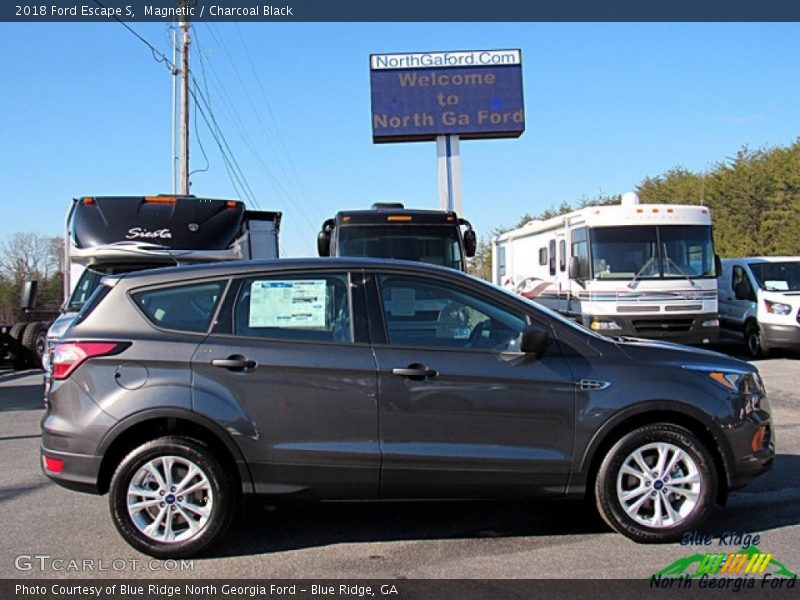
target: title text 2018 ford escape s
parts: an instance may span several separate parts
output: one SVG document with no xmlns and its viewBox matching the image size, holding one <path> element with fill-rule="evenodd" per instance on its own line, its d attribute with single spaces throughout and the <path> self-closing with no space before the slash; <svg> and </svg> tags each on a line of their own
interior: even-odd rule
<svg viewBox="0 0 800 600">
<path fill-rule="evenodd" d="M 715 502 L 769 468 L 775 455 L 771 419 L 761 380 L 752 365 L 721 355 L 663 343 L 603 338 L 525 300 L 461 273 L 424 264 L 370 259 L 326 259 L 236 263 L 159 270 L 106 278 L 54 350 L 42 440 L 42 467 L 47 475 L 66 487 L 108 495 L 114 523 L 130 545 L 157 557 L 182 557 L 200 552 L 224 533 L 240 493 L 330 500 L 523 497 L 595 495 L 600 513 L 612 527 L 638 542 L 668 541 L 698 526 Z"/>
</svg>

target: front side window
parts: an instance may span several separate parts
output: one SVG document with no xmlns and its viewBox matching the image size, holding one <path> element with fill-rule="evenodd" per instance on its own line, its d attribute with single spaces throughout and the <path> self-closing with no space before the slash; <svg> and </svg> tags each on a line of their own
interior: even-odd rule
<svg viewBox="0 0 800 600">
<path fill-rule="evenodd" d="M 353 336 L 348 278 L 346 274 L 288 275 L 254 277 L 243 280 L 235 303 L 233 319 L 235 335 L 290 340 L 348 343 L 353 343 Z"/>
<path fill-rule="evenodd" d="M 133 300 L 151 322 L 158 327 L 187 332 L 201 333 L 207 331 L 225 287 L 226 281 L 217 281 L 158 288 L 131 294 Z"/>
<path fill-rule="evenodd" d="M 393 345 L 427 347 L 460 350 L 469 349 L 512 351 L 519 347 L 519 336 L 526 322 L 525 314 L 513 312 L 482 297 L 456 287 L 436 281 L 422 281 L 405 277 L 388 275 L 379 277 L 379 283 L 388 343 Z"/>
<path fill-rule="evenodd" d="M 584 280 L 590 278 L 588 244 L 587 233 L 587 229 L 584 227 L 572 231 L 571 242 L 571 255 L 575 257 L 578 261 L 579 269 L 579 277 Z"/>
<path fill-rule="evenodd" d="M 338 227 L 338 256 L 388 258 L 417 261 L 444 266 L 459 270 L 463 269 L 460 234 L 457 225 L 426 225 L 399 224 L 395 225 L 346 225 Z"/>
</svg>

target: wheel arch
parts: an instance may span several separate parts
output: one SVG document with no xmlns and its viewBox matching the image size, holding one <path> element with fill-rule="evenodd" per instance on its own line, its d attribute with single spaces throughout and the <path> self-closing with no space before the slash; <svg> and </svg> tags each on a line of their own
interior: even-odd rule
<svg viewBox="0 0 800 600">
<path fill-rule="evenodd" d="M 134 414 L 119 422 L 109 430 L 98 447 L 97 454 L 103 457 L 98 474 L 97 487 L 100 494 L 107 493 L 115 470 L 124 457 L 136 447 L 150 440 L 167 435 L 182 435 L 193 438 L 209 446 L 219 460 L 227 467 L 234 478 L 234 488 L 245 493 L 252 493 L 253 489 L 252 477 L 246 462 L 239 448 L 224 429 L 212 421 L 196 413 L 179 409 L 151 409 Z"/>
<path fill-rule="evenodd" d="M 732 452 L 720 429 L 706 415 L 690 406 L 668 402 L 655 402 L 636 406 L 618 415 L 604 424 L 593 437 L 583 454 L 578 471 L 585 474 L 586 490 L 592 490 L 602 461 L 612 446 L 627 433 L 642 426 L 660 423 L 667 423 L 683 427 L 698 437 L 712 456 L 718 475 L 719 486 L 716 501 L 723 505 L 727 499 L 730 483 Z"/>
</svg>

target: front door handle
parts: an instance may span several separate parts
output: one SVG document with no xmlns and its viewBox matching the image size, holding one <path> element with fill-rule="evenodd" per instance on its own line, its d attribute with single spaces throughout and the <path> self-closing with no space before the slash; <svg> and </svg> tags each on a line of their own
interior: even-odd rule
<svg viewBox="0 0 800 600">
<path fill-rule="evenodd" d="M 247 359 L 246 357 L 239 355 L 232 355 L 225 359 L 215 359 L 211 361 L 212 365 L 217 367 L 226 368 L 231 370 L 242 371 L 246 369 L 252 369 L 256 367 L 256 361 Z"/>
<path fill-rule="evenodd" d="M 405 368 L 392 368 L 392 374 L 397 376 L 406 377 L 416 381 L 420 381 L 429 378 L 434 378 L 438 376 L 438 371 L 428 368 L 425 364 L 414 363 Z"/>
</svg>

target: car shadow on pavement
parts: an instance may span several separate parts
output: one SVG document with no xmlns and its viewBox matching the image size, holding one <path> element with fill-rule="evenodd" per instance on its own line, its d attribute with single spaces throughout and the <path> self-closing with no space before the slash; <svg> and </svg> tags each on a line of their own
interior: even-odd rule
<svg viewBox="0 0 800 600">
<path fill-rule="evenodd" d="M 6 385 L 0 386 L 0 412 L 28 410 L 39 410 L 44 408 L 43 393 L 43 384 L 29 385 Z"/>
<path fill-rule="evenodd" d="M 236 556 L 269 553 L 346 543 L 447 539 L 502 538 L 599 533 L 610 531 L 599 516 L 591 502 L 578 500 L 537 501 L 472 501 L 341 503 L 283 503 L 276 506 L 250 505 L 244 509 L 223 542 L 209 553 L 208 557 Z"/>
<path fill-rule="evenodd" d="M 262 554 L 348 543 L 420 540 L 534 537 L 612 533 L 597 512 L 593 502 L 586 500 L 555 500 L 505 501 L 337 503 L 280 503 L 274 506 L 251 502 L 244 508 L 225 539 L 208 554 L 208 558 Z M 742 490 L 731 493 L 726 507 L 715 510 L 701 532 L 718 536 L 726 532 L 762 533 L 771 529 L 800 524 L 800 484 L 795 476 L 800 470 L 800 455 L 778 455 L 772 470 Z"/>
<path fill-rule="evenodd" d="M 740 532 L 759 533 L 778 528 L 800 524 L 800 480 L 796 477 L 800 470 L 800 455 L 778 454 L 771 470 L 742 489 L 731 493 L 726 506 L 716 511 L 703 528 L 705 533 L 710 533 L 717 536 L 725 532 Z"/>
</svg>

